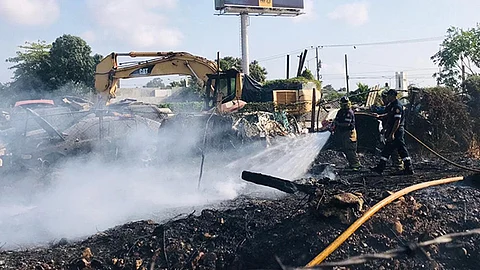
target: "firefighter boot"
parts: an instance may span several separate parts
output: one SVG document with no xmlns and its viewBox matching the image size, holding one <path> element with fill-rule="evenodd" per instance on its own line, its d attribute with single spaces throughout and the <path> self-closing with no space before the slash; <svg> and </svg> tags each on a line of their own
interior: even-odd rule
<svg viewBox="0 0 480 270">
<path fill-rule="evenodd" d="M 404 161 L 405 169 L 403 170 L 403 174 L 406 175 L 413 175 L 414 173 L 413 166 L 411 160 L 412 159 L 405 159 Z"/>
<path fill-rule="evenodd" d="M 381 175 L 382 175 L 383 172 L 386 166 L 386 161 L 384 159 L 380 160 L 380 161 L 376 167 L 372 167 L 369 169 L 373 172 L 375 172 Z"/>
</svg>

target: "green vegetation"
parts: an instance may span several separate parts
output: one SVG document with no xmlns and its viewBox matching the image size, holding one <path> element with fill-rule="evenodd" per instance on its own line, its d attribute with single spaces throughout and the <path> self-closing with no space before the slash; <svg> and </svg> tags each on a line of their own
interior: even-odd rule
<svg viewBox="0 0 480 270">
<path fill-rule="evenodd" d="M 268 74 L 267 70 L 258 63 L 258 61 L 254 60 L 249 64 L 249 68 L 250 76 L 255 80 L 261 83 L 264 83 L 266 79 L 266 75 Z M 243 72 L 242 67 L 242 61 L 240 58 L 236 58 L 229 56 L 225 57 L 220 59 L 220 69 L 222 70 L 235 69 L 241 72 Z"/>
<path fill-rule="evenodd" d="M 451 87 L 458 87 L 461 81 L 462 65 L 465 69 L 466 76 L 478 74 L 474 70 L 480 68 L 480 26 L 478 23 L 475 28 L 464 30 L 460 28 L 454 27 L 449 28 L 445 39 L 442 43 L 439 52 L 438 52 L 430 58 L 442 69 L 434 75 L 439 83 Z"/>
<path fill-rule="evenodd" d="M 266 90 L 284 89 L 287 90 L 296 90 L 301 89 L 302 85 L 302 84 L 306 83 L 311 82 L 315 83 L 317 89 L 321 89 L 321 82 L 314 79 L 308 79 L 304 77 L 300 76 L 301 77 L 297 77 L 288 79 L 281 79 L 266 81 L 263 86 L 263 89 Z"/>
<path fill-rule="evenodd" d="M 179 113 L 200 112 L 204 107 L 204 102 L 172 102 L 170 103 L 163 103 L 158 105 L 159 108 L 169 108 L 174 113 Z"/>
</svg>

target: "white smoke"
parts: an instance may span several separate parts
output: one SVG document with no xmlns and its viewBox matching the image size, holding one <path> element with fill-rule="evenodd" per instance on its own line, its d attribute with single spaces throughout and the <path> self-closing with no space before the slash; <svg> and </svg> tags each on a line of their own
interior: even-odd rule
<svg viewBox="0 0 480 270">
<path fill-rule="evenodd" d="M 41 179 L 37 176 L 19 177 L 12 179 L 3 179 L 0 191 L 0 245 L 5 244 L 4 248 L 12 249 L 41 245 L 64 238 L 71 240 L 78 239 L 129 221 L 145 219 L 153 219 L 159 222 L 181 213 L 188 213 L 208 207 L 213 207 L 219 202 L 233 199 L 242 194 L 259 194 L 263 196 L 272 193 L 273 189 L 248 184 L 240 179 L 242 170 L 251 170 L 293 180 L 303 175 L 326 140 L 326 134 L 309 134 L 297 139 L 284 138 L 269 148 L 256 144 L 243 148 L 237 148 L 230 152 L 206 151 L 204 171 L 199 190 L 197 187 L 200 167 L 200 156 L 175 158 L 170 157 L 181 146 L 165 139 L 140 130 L 129 136 L 122 146 L 123 154 L 117 160 L 106 162 L 99 155 L 70 159 L 57 168 L 54 173 Z M 195 143 L 191 138 L 203 136 L 203 130 L 188 132 L 174 138 L 184 142 Z"/>
</svg>

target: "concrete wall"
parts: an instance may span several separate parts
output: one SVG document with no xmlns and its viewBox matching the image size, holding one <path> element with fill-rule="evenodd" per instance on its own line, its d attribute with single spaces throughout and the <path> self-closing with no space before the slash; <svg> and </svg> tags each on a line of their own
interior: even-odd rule
<svg viewBox="0 0 480 270">
<path fill-rule="evenodd" d="M 162 103 L 164 99 L 170 96 L 177 91 L 183 88 L 181 87 L 175 87 L 170 89 L 150 88 L 119 88 L 117 91 L 117 96 L 114 102 L 129 98 L 144 102 L 155 104 Z"/>
</svg>

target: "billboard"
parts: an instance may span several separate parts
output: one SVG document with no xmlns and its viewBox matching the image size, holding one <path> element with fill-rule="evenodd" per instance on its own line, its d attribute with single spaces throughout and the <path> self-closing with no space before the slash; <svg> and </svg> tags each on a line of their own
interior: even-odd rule
<svg viewBox="0 0 480 270">
<path fill-rule="evenodd" d="M 269 9 L 267 8 L 276 9 L 293 9 L 298 10 L 304 8 L 304 0 L 215 0 L 215 10 L 221 10 L 227 8 L 264 8 Z"/>
</svg>

